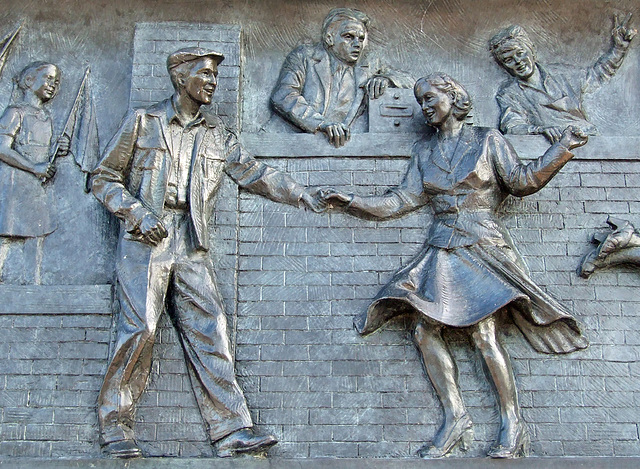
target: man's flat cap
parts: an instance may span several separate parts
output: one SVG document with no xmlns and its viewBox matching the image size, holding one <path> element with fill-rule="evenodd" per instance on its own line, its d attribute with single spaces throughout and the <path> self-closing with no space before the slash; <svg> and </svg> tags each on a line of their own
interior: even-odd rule
<svg viewBox="0 0 640 469">
<path fill-rule="evenodd" d="M 205 57 L 211 57 L 218 64 L 224 60 L 224 55 L 219 52 L 198 47 L 191 47 L 189 48 L 184 48 L 174 52 L 167 59 L 167 68 L 170 70 L 181 64 L 193 61 Z"/>
</svg>

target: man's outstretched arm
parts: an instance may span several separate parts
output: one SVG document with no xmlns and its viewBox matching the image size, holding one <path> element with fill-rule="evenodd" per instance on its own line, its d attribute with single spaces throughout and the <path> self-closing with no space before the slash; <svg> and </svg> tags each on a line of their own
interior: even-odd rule
<svg viewBox="0 0 640 469">
<path fill-rule="evenodd" d="M 255 159 L 244 150 L 233 133 L 229 132 L 225 146 L 226 154 L 226 163 L 225 172 L 240 186 L 253 193 L 261 195 L 274 201 L 309 209 L 315 212 L 321 212 L 325 210 L 326 203 L 317 195 L 316 191 L 311 191 L 294 180 L 291 176 Z"/>
</svg>

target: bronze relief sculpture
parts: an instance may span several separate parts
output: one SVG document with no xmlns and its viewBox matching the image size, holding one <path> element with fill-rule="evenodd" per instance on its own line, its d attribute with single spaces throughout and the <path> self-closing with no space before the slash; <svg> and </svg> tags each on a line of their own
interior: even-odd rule
<svg viewBox="0 0 640 469">
<path fill-rule="evenodd" d="M 69 150 L 69 139 L 65 136 L 54 142 L 52 118 L 45 105 L 55 98 L 59 88 L 61 72 L 56 65 L 44 62 L 33 62 L 24 68 L 14 79 L 14 101 L 6 108 L 0 120 L 0 220 L 0 282 L 2 282 L 2 269 L 13 245 L 35 242 L 35 272 L 23 273 L 18 283 L 40 283 L 40 265 L 45 237 L 57 228 L 55 201 L 46 182 L 57 172 L 53 161 L 56 156 L 66 155 Z"/>
<path fill-rule="evenodd" d="M 366 98 L 375 99 L 382 95 L 388 86 L 409 88 L 412 84 L 411 78 L 405 74 L 366 60 L 364 55 L 368 42 L 369 17 L 359 10 L 347 8 L 337 8 L 329 12 L 322 25 L 322 42 L 314 45 L 302 45 L 293 50 L 286 58 L 271 97 L 272 108 L 283 118 L 304 132 L 313 133 L 321 132 L 326 135 L 330 143 L 337 147 L 343 146 L 349 139 L 352 124 L 365 110 Z"/>
<path fill-rule="evenodd" d="M 224 54 L 201 48 L 180 49 L 168 57 L 167 66 L 174 89 L 173 96 L 148 108 L 131 111 L 107 147 L 90 183 L 95 196 L 121 223 L 116 256 L 117 336 L 98 399 L 100 442 L 105 452 L 116 458 L 136 458 L 143 454 L 134 437 L 135 409 L 149 378 L 158 318 L 167 311 L 176 329 L 193 390 L 210 440 L 218 457 L 265 453 L 277 439 L 256 431 L 237 379 L 215 267 L 208 254 L 214 201 L 225 173 L 242 188 L 276 201 L 321 212 L 329 204 L 362 219 L 378 220 L 399 217 L 426 205 L 436 214 L 423 249 L 385 285 L 355 324 L 359 334 L 371 334 L 394 317 L 407 314 L 414 318 L 413 337 L 428 376 L 443 407 L 445 417 L 432 442 L 418 450 L 422 458 L 441 458 L 472 444 L 474 424 L 458 384 L 457 367 L 443 332 L 452 328 L 464 331 L 478 350 L 498 397 L 500 420 L 498 436 L 488 455 L 496 459 L 527 456 L 530 442 L 529 429 L 522 418 L 512 366 L 499 337 L 503 320 L 512 321 L 536 350 L 551 354 L 568 353 L 588 347 L 586 336 L 568 310 L 535 284 L 496 210 L 509 195 L 526 196 L 543 188 L 572 157 L 571 150 L 584 144 L 595 128 L 589 123 L 582 106 L 582 96 L 608 80 L 620 66 L 635 35 L 629 17 L 615 24 L 612 49 L 590 70 L 580 85 L 536 61 L 534 46 L 521 27 L 510 28 L 491 40 L 495 59 L 514 76 L 498 95 L 502 113 L 501 129 L 508 133 L 542 134 L 555 144 L 535 162 L 523 165 L 507 140 L 496 130 L 466 125 L 465 119 L 471 109 L 471 98 L 462 86 L 446 74 L 435 74 L 419 80 L 413 92 L 433 133 L 416 143 L 403 182 L 382 196 L 366 197 L 326 189 L 318 195 L 244 152 L 234 135 L 217 115 L 202 112 L 216 90 L 217 72 Z M 271 101 L 278 115 L 305 133 L 323 133 L 334 147 L 345 145 L 357 123 L 366 122 L 361 111 L 389 87 L 407 87 L 408 76 L 365 60 L 370 19 L 354 9 L 335 9 L 324 19 L 322 43 L 297 48 L 288 55 Z M 34 63 L 17 77 L 16 98 L 0 118 L 0 284 L 3 264 L 14 245 L 33 243 L 40 257 L 44 240 L 56 228 L 58 215 L 50 195 L 55 157 L 73 152 L 85 171 L 92 159 L 77 157 L 71 130 L 56 142 L 46 104 L 54 99 L 61 72 L 52 64 Z M 598 269 L 620 264 L 640 265 L 640 235 L 630 222 L 609 217 L 612 233 L 594 238 L 596 247 L 584 257 L 578 273 L 586 278 Z M 79 106 L 89 110 L 91 128 L 78 133 L 91 137 L 95 123 L 86 72 L 68 123 Z M 380 164 L 393 177 L 395 165 Z M 262 230 L 263 217 L 250 226 Z M 39 272 L 33 272 L 33 283 L 38 283 Z M 299 157 L 294 148 L 287 157 Z"/>
<path fill-rule="evenodd" d="M 548 66 L 540 64 L 537 60 L 535 47 L 525 30 L 520 25 L 513 25 L 496 34 L 489 42 L 491 52 L 498 64 L 512 76 L 502 84 L 496 96 L 500 109 L 500 129 L 503 133 L 544 135 L 552 144 L 559 141 L 563 129 L 571 124 L 589 135 L 596 134 L 596 128 L 589 121 L 583 107 L 583 94 L 594 92 L 613 77 L 621 66 L 633 39 L 638 32 L 630 26 L 631 13 L 622 21 L 615 15 L 615 24 L 611 34 L 613 44 L 611 48 L 577 80 L 567 77 L 567 66 Z"/>
<path fill-rule="evenodd" d="M 243 393 L 236 380 L 223 306 L 212 262 L 207 253 L 209 246 L 209 219 L 213 213 L 215 196 L 225 173 L 243 188 L 277 201 L 318 211 L 325 205 L 287 175 L 255 160 L 240 147 L 235 136 L 217 115 L 201 113 L 200 106 L 210 103 L 217 84 L 218 65 L 225 58 L 221 53 L 200 48 L 186 48 L 172 53 L 167 60 L 167 67 L 175 91 L 171 97 L 146 109 L 136 109 L 128 115 L 106 149 L 92 177 L 92 192 L 122 222 L 116 261 L 117 295 L 120 304 L 115 349 L 108 366 L 98 400 L 101 443 L 105 451 L 115 457 L 127 458 L 142 456 L 133 432 L 135 403 L 143 392 L 150 372 L 152 353 L 159 317 L 167 307 L 179 336 L 193 388 L 209 436 L 219 458 L 244 453 L 261 453 L 276 443 L 275 437 L 255 432 Z"/>
<path fill-rule="evenodd" d="M 514 377 L 508 354 L 498 341 L 498 318 L 504 315 L 512 320 L 535 349 L 544 353 L 566 353 L 585 348 L 589 344 L 578 323 L 565 308 L 533 282 L 505 227 L 496 214 L 496 209 L 510 195 L 525 196 L 542 189 L 573 156 L 570 150 L 585 144 L 588 138 L 577 128 L 567 128 L 556 143 L 534 162 L 524 165 L 506 139 L 496 130 L 465 125 L 464 120 L 471 108 L 470 97 L 461 85 L 445 74 L 434 74 L 417 81 L 414 91 L 428 125 L 437 131 L 415 143 L 404 181 L 383 195 L 366 197 L 329 190 L 323 193 L 325 200 L 356 217 L 378 220 L 401 216 L 428 204 L 434 210 L 434 220 L 423 249 L 407 266 L 399 270 L 374 299 L 367 311 L 355 318 L 355 328 L 362 334 L 370 334 L 397 315 L 410 314 L 415 318 L 414 340 L 420 352 L 427 373 L 444 408 L 444 421 L 430 445 L 423 446 L 418 453 L 422 457 L 444 457 L 459 445 L 466 448 L 472 439 L 472 420 L 464 405 L 457 381 L 456 365 L 442 336 L 443 328 L 454 327 L 468 331 L 485 364 L 498 396 L 501 420 L 497 441 L 487 455 L 494 458 L 510 458 L 527 455 L 530 435 L 520 413 Z"/>
</svg>

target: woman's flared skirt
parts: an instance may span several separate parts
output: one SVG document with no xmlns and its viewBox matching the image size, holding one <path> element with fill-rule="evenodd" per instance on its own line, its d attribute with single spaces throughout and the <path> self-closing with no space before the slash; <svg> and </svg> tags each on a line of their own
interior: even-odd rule
<svg viewBox="0 0 640 469">
<path fill-rule="evenodd" d="M 354 322 L 357 330 L 362 334 L 369 334 L 394 317 L 408 313 L 415 314 L 427 322 L 434 322 L 453 327 L 468 327 L 505 308 L 510 314 L 514 322 L 536 350 L 546 353 L 566 353 L 588 347 L 588 341 L 582 332 L 579 324 L 565 308 L 532 281 L 523 261 L 515 249 L 506 244 L 498 245 L 492 242 L 481 243 L 452 249 L 444 249 L 428 245 L 405 267 L 395 273 L 391 281 L 379 292 L 366 312 L 356 317 Z"/>
</svg>

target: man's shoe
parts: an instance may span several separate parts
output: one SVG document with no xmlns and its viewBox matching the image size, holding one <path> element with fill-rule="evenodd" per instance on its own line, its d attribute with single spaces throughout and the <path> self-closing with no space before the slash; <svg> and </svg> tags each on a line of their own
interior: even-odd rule
<svg viewBox="0 0 640 469">
<path fill-rule="evenodd" d="M 246 428 L 237 431 L 219 440 L 216 446 L 217 457 L 231 457 L 240 454 L 257 453 L 264 452 L 277 443 L 277 439 L 271 435 L 260 435 L 250 428 Z"/>
<path fill-rule="evenodd" d="M 103 451 L 111 456 L 115 458 L 125 459 L 142 457 L 142 452 L 133 440 L 128 439 L 107 443 L 102 446 Z"/>
</svg>

